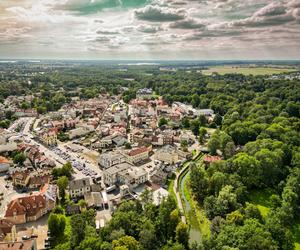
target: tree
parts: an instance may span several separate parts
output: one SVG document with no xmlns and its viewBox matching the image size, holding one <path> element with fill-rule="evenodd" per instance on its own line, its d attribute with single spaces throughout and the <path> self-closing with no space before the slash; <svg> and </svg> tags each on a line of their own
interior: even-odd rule
<svg viewBox="0 0 300 250">
<path fill-rule="evenodd" d="M 63 235 L 66 224 L 66 220 L 64 215 L 51 213 L 48 219 L 48 226 L 50 233 L 52 237 L 58 237 L 62 235 Z"/>
<path fill-rule="evenodd" d="M 241 178 L 243 183 L 249 188 L 253 187 L 257 187 L 261 184 L 262 176 L 262 169 L 261 169 L 259 161 L 256 160 L 256 158 L 245 153 L 239 153 L 231 160 L 229 165 L 231 166 L 232 172 L 236 172 Z"/>
<path fill-rule="evenodd" d="M 139 248 L 139 244 L 137 240 L 134 237 L 130 236 L 124 236 L 119 239 L 112 242 L 112 245 L 114 249 L 123 249 L 118 247 L 125 247 L 124 249 L 133 250 L 138 250 Z"/>
<path fill-rule="evenodd" d="M 76 214 L 71 216 L 71 237 L 70 241 L 72 249 L 80 244 L 80 242 L 84 240 L 85 236 L 86 223 L 82 215 L 80 214 Z"/>
<path fill-rule="evenodd" d="M 160 119 L 158 123 L 158 126 L 161 127 L 168 124 L 168 121 L 163 117 L 161 118 Z"/>
<path fill-rule="evenodd" d="M 204 142 L 205 136 L 207 134 L 207 130 L 203 127 L 200 127 L 199 130 L 199 142 L 202 143 Z"/>
<path fill-rule="evenodd" d="M 150 249 L 157 249 L 157 241 L 155 231 L 155 227 L 153 226 L 151 221 L 147 220 L 143 225 L 142 229 L 139 234 L 139 242 L 141 246 L 141 249 L 147 250 Z"/>
<path fill-rule="evenodd" d="M 248 250 L 246 249 L 269 250 L 274 250 L 278 249 L 276 242 L 272 238 L 271 234 L 265 229 L 263 225 L 259 223 L 256 219 L 248 219 L 250 220 L 245 220 L 244 225 L 239 226 L 235 224 L 228 224 L 223 227 L 221 231 L 216 238 L 212 239 L 214 243 L 216 249 L 225 249 L 224 246 L 230 247 L 235 249 Z"/>
<path fill-rule="evenodd" d="M 213 122 L 219 126 L 223 123 L 222 122 L 223 119 L 221 115 L 217 113 L 214 118 L 213 121 Z"/>
<path fill-rule="evenodd" d="M 179 222 L 176 228 L 176 241 L 186 247 L 186 249 L 188 249 L 188 245 L 189 237 L 188 228 L 186 224 L 182 222 Z"/>
<path fill-rule="evenodd" d="M 218 136 L 217 133 L 214 133 L 208 143 L 208 148 L 209 150 L 211 155 L 216 155 L 217 150 L 220 146 L 220 141 Z"/>
<path fill-rule="evenodd" d="M 16 154 L 13 158 L 14 163 L 16 164 L 23 165 L 23 164 L 26 159 L 26 157 L 24 153 L 20 153 Z"/>
<path fill-rule="evenodd" d="M 194 135 L 197 136 L 198 136 L 199 132 L 200 123 L 199 119 L 197 119 L 193 120 L 190 124 L 190 128 Z"/>
<path fill-rule="evenodd" d="M 130 143 L 128 142 L 127 142 L 124 144 L 126 150 L 127 149 L 131 149 L 132 147 Z"/>
<path fill-rule="evenodd" d="M 57 183 L 59 190 L 59 195 L 63 203 L 65 200 L 65 189 L 67 188 L 68 184 L 68 178 L 65 176 L 63 176 L 59 178 L 57 182 Z"/>
<path fill-rule="evenodd" d="M 201 202 L 204 199 L 208 192 L 209 182 L 209 180 L 207 175 L 203 167 L 196 166 L 195 164 L 191 164 L 190 169 L 191 169 L 190 176 L 190 185 L 192 190 L 195 195 L 197 200 Z"/>
<path fill-rule="evenodd" d="M 183 117 L 181 121 L 181 124 L 184 129 L 189 129 L 190 127 L 190 121 L 188 117 Z"/>
<path fill-rule="evenodd" d="M 205 116 L 206 115 L 200 115 L 199 118 L 200 126 L 204 126 L 207 125 L 207 120 Z"/>
</svg>

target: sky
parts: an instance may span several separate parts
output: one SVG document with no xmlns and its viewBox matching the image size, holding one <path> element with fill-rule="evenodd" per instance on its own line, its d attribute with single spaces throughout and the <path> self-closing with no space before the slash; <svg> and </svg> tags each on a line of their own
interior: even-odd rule
<svg viewBox="0 0 300 250">
<path fill-rule="evenodd" d="M 243 59 L 247 60 L 282 59 L 300 59 L 300 0 L 150 0 L 0 0 L 0 58 L 11 59 L 80 59 L 141 60 L 230 60 Z"/>
</svg>

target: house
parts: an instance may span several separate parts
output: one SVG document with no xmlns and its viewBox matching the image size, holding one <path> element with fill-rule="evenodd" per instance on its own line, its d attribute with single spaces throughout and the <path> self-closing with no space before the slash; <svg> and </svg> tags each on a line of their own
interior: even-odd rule
<svg viewBox="0 0 300 250">
<path fill-rule="evenodd" d="M 144 98 L 148 99 L 152 97 L 153 91 L 151 88 L 142 88 L 144 89 L 139 89 L 136 94 L 138 98 Z"/>
<path fill-rule="evenodd" d="M 28 196 L 20 197 L 13 200 L 8 204 L 5 214 L 5 218 L 9 220 L 15 224 L 22 224 L 31 221 L 35 221 L 41 217 L 46 214 L 54 208 L 56 203 L 56 196 L 57 190 L 56 186 L 52 185 L 45 185 L 41 190 L 41 191 Z"/>
<path fill-rule="evenodd" d="M 203 159 L 204 164 L 207 166 L 209 166 L 211 163 L 220 161 L 221 160 L 223 159 L 219 156 L 217 156 L 205 155 Z"/>
<path fill-rule="evenodd" d="M 118 181 L 120 184 L 127 185 L 129 188 L 131 190 L 144 183 L 148 181 L 148 174 L 144 169 L 135 167 L 131 167 L 128 169 L 126 169 L 118 173 Z"/>
<path fill-rule="evenodd" d="M 70 139 L 71 139 L 82 136 L 86 135 L 94 131 L 95 130 L 94 126 L 90 125 L 81 125 L 81 126 L 71 130 L 68 133 Z"/>
<path fill-rule="evenodd" d="M 125 170 L 130 168 L 132 166 L 124 161 L 123 163 L 115 165 L 111 167 L 104 170 L 103 173 L 103 180 L 104 184 L 110 186 L 116 184 L 118 181 L 118 173 Z"/>
<path fill-rule="evenodd" d="M 6 219 L 0 219 L 0 240 L 3 240 L 7 234 L 11 233 L 12 229 L 12 228 L 14 225 L 12 222 Z"/>
<path fill-rule="evenodd" d="M 103 208 L 103 200 L 101 195 L 100 192 L 89 192 L 91 193 L 87 193 L 84 195 L 84 199 L 87 203 L 87 205 L 90 209 L 90 207 L 97 208 Z"/>
<path fill-rule="evenodd" d="M 58 129 L 56 128 L 51 128 L 49 129 L 47 130 L 49 131 L 43 132 L 41 133 L 40 137 L 41 141 L 45 143 L 45 144 L 49 146 L 56 145 L 57 143 L 57 139 Z"/>
<path fill-rule="evenodd" d="M 50 182 L 51 174 L 46 171 L 38 171 L 37 169 L 37 172 L 21 171 L 17 170 L 11 174 L 12 180 L 13 185 L 16 187 L 24 188 L 26 187 L 30 189 L 34 189 L 39 188 Z"/>
<path fill-rule="evenodd" d="M 127 153 L 124 154 L 126 158 L 129 163 L 134 164 L 147 159 L 149 158 L 149 149 L 146 147 L 142 147 L 131 150 Z"/>
<path fill-rule="evenodd" d="M 6 158 L 2 156 L 0 156 L 0 173 L 5 172 L 7 172 L 9 169 L 12 163 L 11 161 Z"/>
<path fill-rule="evenodd" d="M 5 218 L 11 221 L 16 224 L 22 224 L 31 221 L 35 221 L 47 213 L 46 200 L 44 196 L 40 194 L 36 195 L 21 197 L 11 201 L 8 205 L 5 215 Z"/>
<path fill-rule="evenodd" d="M 121 163 L 125 162 L 126 159 L 124 155 L 123 155 L 119 152 L 108 152 L 110 153 L 101 154 L 99 157 L 99 159 L 98 164 L 102 167 L 106 169 L 111 167 L 117 164 L 121 164 Z"/>
<path fill-rule="evenodd" d="M 90 180 L 89 178 L 83 178 L 81 179 L 73 180 L 69 182 L 69 193 L 71 197 L 71 198 L 82 197 L 84 196 L 84 194 L 88 193 L 91 191 L 91 187 Z"/>
<path fill-rule="evenodd" d="M 37 246 L 36 239 L 30 239 L 26 240 L 19 241 L 5 242 L 0 242 L 0 250 L 37 250 Z"/>
<path fill-rule="evenodd" d="M 157 150 L 154 157 L 155 157 L 156 160 L 159 160 L 168 163 L 173 164 L 179 161 L 179 156 L 177 150 L 175 146 L 167 145 L 166 145 L 160 149 Z"/>
</svg>

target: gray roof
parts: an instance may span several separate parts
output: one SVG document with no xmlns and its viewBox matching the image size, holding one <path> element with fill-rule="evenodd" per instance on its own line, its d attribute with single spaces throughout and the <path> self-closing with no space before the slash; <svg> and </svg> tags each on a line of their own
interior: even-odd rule
<svg viewBox="0 0 300 250">
<path fill-rule="evenodd" d="M 75 180 L 69 182 L 69 188 L 70 190 L 74 190 L 83 188 L 87 186 L 90 186 L 90 178 L 84 178 Z"/>
</svg>

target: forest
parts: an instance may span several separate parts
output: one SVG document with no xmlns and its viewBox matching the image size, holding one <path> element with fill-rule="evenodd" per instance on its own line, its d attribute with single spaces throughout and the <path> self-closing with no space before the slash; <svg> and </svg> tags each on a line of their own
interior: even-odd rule
<svg viewBox="0 0 300 250">
<path fill-rule="evenodd" d="M 195 164 L 191 165 L 190 184 L 193 195 L 199 206 L 203 208 L 210 223 L 210 236 L 201 238 L 201 243 L 188 245 L 188 227 L 180 221 L 180 215 L 172 195 L 158 207 L 152 205 L 149 194 L 145 193 L 142 201 L 137 202 L 131 201 L 125 202 L 118 208 L 109 224 L 97 233 L 94 227 L 93 212 L 88 210 L 84 213 L 66 218 L 59 209 L 50 216 L 54 217 L 53 235 L 59 239 L 55 249 L 115 249 L 119 250 L 152 249 L 183 249 L 247 250 L 253 249 L 288 250 L 296 248 L 300 249 L 300 216 L 300 80 L 272 80 L 265 76 L 259 76 L 232 74 L 205 76 L 195 70 L 160 71 L 157 66 L 129 66 L 125 68 L 97 65 L 68 67 L 51 70 L 30 77 L 31 85 L 28 84 L 28 76 L 20 73 L 3 74 L 0 78 L 0 103 L 9 95 L 18 95 L 33 94 L 35 97 L 31 103 L 22 103 L 23 107 L 35 108 L 41 113 L 58 109 L 72 97 L 78 95 L 82 98 L 92 98 L 103 92 L 122 95 L 124 101 L 128 102 L 135 97 L 136 90 L 143 87 L 152 88 L 157 95 L 161 95 L 170 104 L 175 101 L 192 104 L 196 108 L 212 108 L 218 117 L 211 126 L 217 130 L 208 141 L 209 152 L 213 155 L 221 152 L 223 160 L 209 165 Z M 200 138 L 206 126 L 200 117 L 194 120 L 182 120 L 182 126 L 190 129 Z M 267 212 L 263 212 L 253 201 L 265 196 L 266 192 L 268 203 Z M 7 123 L 1 126 L 7 126 L 11 118 L 7 113 Z"/>
</svg>

